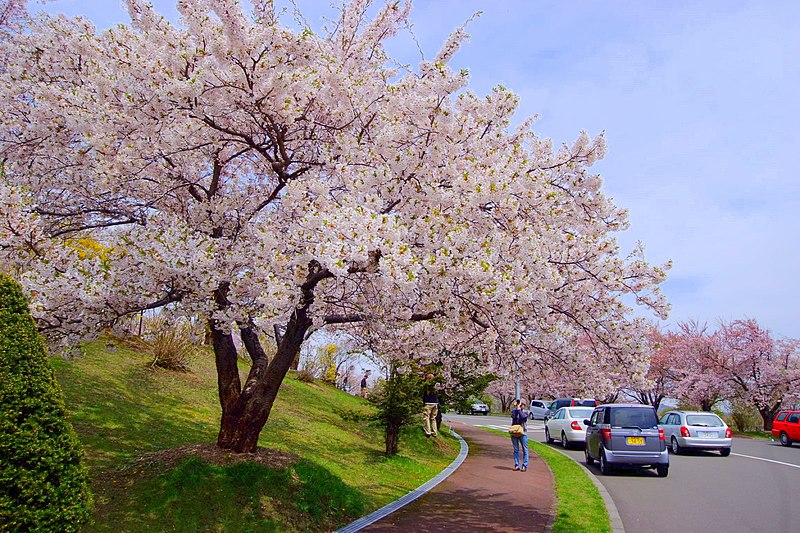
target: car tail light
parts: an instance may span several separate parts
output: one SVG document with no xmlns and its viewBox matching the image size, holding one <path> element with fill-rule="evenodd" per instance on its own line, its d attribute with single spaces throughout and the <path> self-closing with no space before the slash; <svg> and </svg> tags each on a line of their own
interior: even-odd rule
<svg viewBox="0 0 800 533">
<path fill-rule="evenodd" d="M 725 431 L 725 438 L 732 438 L 732 431 L 728 426 Z"/>
<path fill-rule="evenodd" d="M 665 441 L 665 434 L 663 429 L 661 428 L 658 429 L 659 435 L 659 440 L 664 441 Z"/>
<path fill-rule="evenodd" d="M 609 428 L 603 428 L 605 429 L 601 429 L 601 435 L 603 440 L 606 441 L 610 441 L 611 439 L 611 429 Z"/>
<path fill-rule="evenodd" d="M 579 431 L 582 429 L 578 421 L 572 421 L 570 425 L 571 429 L 578 431 Z"/>
<path fill-rule="evenodd" d="M 685 426 L 681 426 L 680 431 L 682 437 L 690 437 L 691 435 L 689 429 Z"/>
</svg>

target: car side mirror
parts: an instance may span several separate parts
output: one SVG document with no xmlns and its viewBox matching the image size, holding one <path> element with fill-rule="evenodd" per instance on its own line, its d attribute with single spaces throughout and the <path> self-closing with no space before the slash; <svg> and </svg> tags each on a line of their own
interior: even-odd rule
<svg viewBox="0 0 800 533">
<path fill-rule="evenodd" d="M 593 424 L 589 421 L 591 420 L 585 419 L 583 422 L 585 426 L 591 427 Z"/>
</svg>

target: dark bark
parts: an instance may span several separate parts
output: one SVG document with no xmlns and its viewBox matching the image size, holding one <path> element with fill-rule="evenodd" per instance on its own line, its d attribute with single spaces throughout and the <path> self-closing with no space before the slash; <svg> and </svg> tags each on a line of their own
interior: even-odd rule
<svg viewBox="0 0 800 533">
<path fill-rule="evenodd" d="M 385 454 L 388 458 L 394 456 L 398 451 L 400 428 L 400 424 L 390 418 L 387 422 L 385 433 Z"/>
<path fill-rule="evenodd" d="M 227 442 L 232 431 L 238 422 L 240 408 L 239 401 L 241 394 L 241 383 L 239 379 L 236 348 L 230 333 L 223 332 L 212 325 L 211 336 L 215 354 L 218 382 L 218 391 L 222 412 L 218 445 L 224 447 L 223 443 Z"/>
<path fill-rule="evenodd" d="M 306 313 L 306 309 L 297 309 L 290 320 L 273 359 L 267 364 L 266 356 L 254 358 L 252 367 L 244 388 L 229 410 L 231 414 L 226 417 L 223 404 L 223 417 L 217 446 L 238 453 L 250 453 L 255 452 L 259 436 L 268 418 L 282 382 L 301 347 L 305 334 L 312 324 Z M 252 357 L 254 353 L 250 349 L 263 353 L 254 332 L 248 332 L 248 341 L 245 345 Z"/>
<path fill-rule="evenodd" d="M 238 453 L 251 453 L 255 451 L 260 433 L 267 421 L 280 387 L 288 371 L 298 355 L 305 336 L 312 324 L 307 312 L 314 300 L 314 289 L 319 282 L 333 275 L 315 263 L 311 263 L 307 280 L 301 287 L 302 299 L 290 318 L 277 343 L 277 353 L 269 363 L 260 344 L 252 322 L 239 323 L 242 341 L 253 362 L 243 389 L 239 381 L 236 349 L 230 334 L 222 332 L 222 325 L 212 321 L 211 325 L 217 364 L 219 393 L 223 412 L 217 446 Z M 217 305 L 222 309 L 228 304 L 227 295 L 228 286 L 223 283 L 215 294 Z"/>
<path fill-rule="evenodd" d="M 209 323 L 212 343 L 214 350 L 218 381 L 218 391 L 222 412 L 218 445 L 227 440 L 238 419 L 240 407 L 239 402 L 241 394 L 241 382 L 239 377 L 237 359 L 237 351 L 231 335 L 218 321 L 210 318 Z M 228 304 L 227 295 L 229 289 L 229 283 L 221 283 L 214 295 L 217 306 L 221 308 Z"/>
<path fill-rule="evenodd" d="M 779 402 L 771 407 L 765 408 L 759 408 L 758 411 L 762 418 L 763 424 L 763 430 L 767 432 L 772 430 L 773 421 L 778 412 L 781 410 L 782 404 L 783 403 Z"/>
</svg>

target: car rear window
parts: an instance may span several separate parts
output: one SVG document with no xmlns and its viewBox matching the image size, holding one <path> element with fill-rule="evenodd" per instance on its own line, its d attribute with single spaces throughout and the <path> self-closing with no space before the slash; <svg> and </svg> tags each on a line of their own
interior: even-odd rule
<svg viewBox="0 0 800 533">
<path fill-rule="evenodd" d="M 598 405 L 596 400 L 580 400 L 582 401 L 576 402 L 576 405 L 591 407 L 595 407 Z"/>
<path fill-rule="evenodd" d="M 610 423 L 612 427 L 623 427 L 654 428 L 658 426 L 658 421 L 654 409 L 650 407 L 629 407 L 625 408 L 611 409 L 610 418 Z"/>
<path fill-rule="evenodd" d="M 786 412 L 782 412 L 777 416 L 776 420 L 781 421 L 785 420 L 786 417 L 788 413 Z"/>
<path fill-rule="evenodd" d="M 693 426 L 716 427 L 721 427 L 724 425 L 722 420 L 718 416 L 711 414 L 704 414 L 702 415 L 687 415 L 686 418 L 687 424 Z"/>
<path fill-rule="evenodd" d="M 593 412 L 593 408 L 570 408 L 569 413 L 572 418 L 585 419 L 590 418 Z"/>
</svg>

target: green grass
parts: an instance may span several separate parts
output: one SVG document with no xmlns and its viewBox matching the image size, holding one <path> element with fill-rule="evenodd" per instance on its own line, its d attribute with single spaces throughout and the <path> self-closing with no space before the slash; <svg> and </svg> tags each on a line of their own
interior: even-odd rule
<svg viewBox="0 0 800 533">
<path fill-rule="evenodd" d="M 385 458 L 382 430 L 368 420 L 374 409 L 369 403 L 321 383 L 302 383 L 290 372 L 283 384 L 258 445 L 296 459 L 290 464 L 266 465 L 253 463 L 216 465 L 197 458 L 181 457 L 170 463 L 159 458 L 180 446 L 215 443 L 220 415 L 212 353 L 207 352 L 193 364 L 191 373 L 179 373 L 150 368 L 151 356 L 123 346 L 109 352 L 104 342 L 87 344 L 85 356 L 71 363 L 54 357 L 53 362 L 74 425 L 84 446 L 96 500 L 94 523 L 86 530 L 90 531 L 328 531 L 395 500 L 439 473 L 458 453 L 459 443 L 447 435 L 435 442 L 425 438 L 415 426 L 401 436 L 399 455 Z"/>
<path fill-rule="evenodd" d="M 555 522 L 551 533 L 571 533 L 575 532 L 590 533 L 605 533 L 611 531 L 610 520 L 604 503 L 597 489 L 581 466 L 568 457 L 539 442 L 529 441 L 530 449 L 539 455 L 548 463 L 556 481 L 556 494 L 558 501 Z"/>
<path fill-rule="evenodd" d="M 548 463 L 555 479 L 557 504 L 556 515 L 552 529 L 552 533 L 607 533 L 611 531 L 610 519 L 604 503 L 596 487 L 592 482 L 582 467 L 570 458 L 546 445 L 529 439 L 529 450 L 537 454 Z M 505 432 L 497 430 L 488 430 L 506 436 Z"/>
<path fill-rule="evenodd" d="M 737 437 L 753 438 L 769 440 L 773 439 L 771 432 L 767 431 L 748 431 L 742 432 L 738 431 L 734 431 L 733 434 L 734 439 Z"/>
</svg>

